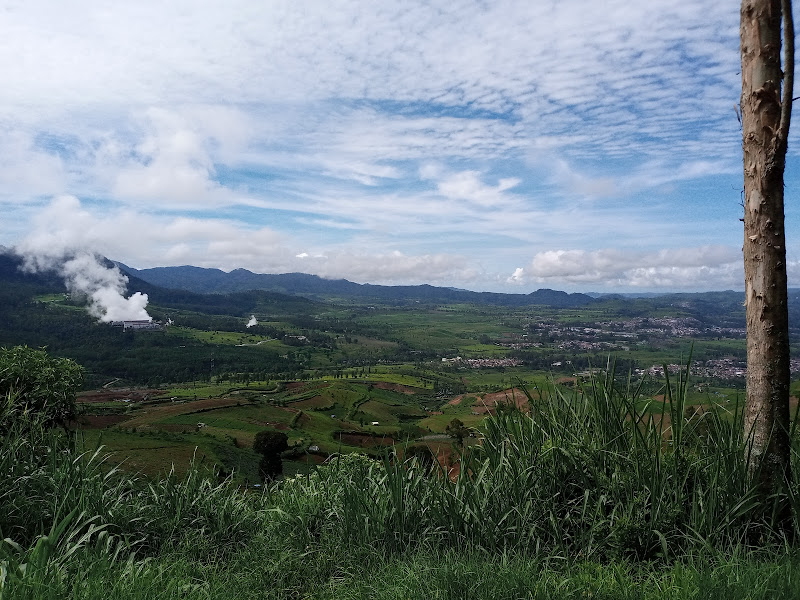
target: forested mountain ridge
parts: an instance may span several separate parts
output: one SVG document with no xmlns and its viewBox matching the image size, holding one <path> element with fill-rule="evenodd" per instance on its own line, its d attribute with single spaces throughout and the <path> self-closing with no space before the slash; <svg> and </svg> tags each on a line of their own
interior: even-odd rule
<svg viewBox="0 0 800 600">
<path fill-rule="evenodd" d="M 406 303 L 415 301 L 441 303 L 469 303 L 512 306 L 543 305 L 557 307 L 578 307 L 596 302 L 590 296 L 578 293 L 569 293 L 548 289 L 541 289 L 529 294 L 513 294 L 471 291 L 425 285 L 405 286 L 389 286 L 354 283 L 344 279 L 325 279 L 319 276 L 300 273 L 270 274 L 259 274 L 243 269 L 236 269 L 227 273 L 221 270 L 190 266 L 162 267 L 139 270 L 117 263 L 123 271 L 156 285 L 183 289 L 199 293 L 228 293 L 255 290 L 263 290 L 318 299 L 347 298 L 355 300 Z"/>
<path fill-rule="evenodd" d="M 135 271 L 122 268 L 123 272 L 128 279 L 127 286 L 128 293 L 140 292 L 149 296 L 150 302 L 160 307 L 223 315 L 242 316 L 255 310 L 266 310 L 281 314 L 294 314 L 313 311 L 315 306 L 314 302 L 305 298 L 255 289 L 234 293 L 213 295 L 197 293 L 184 289 L 176 289 L 146 281 L 136 276 Z M 67 289 L 61 276 L 53 271 L 37 273 L 28 273 L 21 269 L 23 261 L 18 255 L 0 252 L 0 283 L 3 287 L 3 301 L 10 301 L 12 297 L 27 300 L 32 294 L 66 293 Z"/>
<path fill-rule="evenodd" d="M 208 377 L 211 369 L 294 374 L 299 366 L 286 352 L 270 352 L 252 347 L 237 347 L 231 343 L 218 344 L 213 341 L 156 332 L 148 335 L 139 335 L 99 322 L 85 310 L 85 301 L 79 298 L 66 299 L 67 288 L 58 273 L 26 273 L 21 270 L 22 258 L 10 253 L 0 253 L 0 346 L 26 345 L 46 349 L 55 355 L 72 358 L 88 369 L 87 385 L 92 386 L 116 377 L 132 382 L 150 384 L 166 381 L 183 381 Z M 279 336 L 285 333 L 265 326 L 245 327 L 252 313 L 278 318 L 290 323 L 307 321 L 321 306 L 307 299 L 260 291 L 223 295 L 203 295 L 181 290 L 168 290 L 129 276 L 128 293 L 141 292 L 148 295 L 150 303 L 146 308 L 154 319 L 166 321 L 170 319 L 199 331 L 237 331 Z"/>
</svg>

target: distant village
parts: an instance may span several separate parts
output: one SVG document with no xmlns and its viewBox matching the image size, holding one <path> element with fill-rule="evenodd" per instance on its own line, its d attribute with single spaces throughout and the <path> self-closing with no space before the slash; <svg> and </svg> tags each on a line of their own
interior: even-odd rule
<svg viewBox="0 0 800 600">
<path fill-rule="evenodd" d="M 498 346 L 518 350 L 534 348 L 547 348 L 568 352 L 613 352 L 628 351 L 636 347 L 644 347 L 653 341 L 684 338 L 745 340 L 746 328 L 708 326 L 691 317 L 635 317 L 630 319 L 602 321 L 585 324 L 564 324 L 552 321 L 534 320 L 526 324 L 521 333 L 508 333 L 503 340 L 492 342 Z M 731 380 L 743 380 L 746 375 L 746 361 L 742 358 L 730 356 L 706 360 L 694 360 L 690 366 L 690 373 L 697 377 Z M 520 365 L 524 361 L 514 358 L 469 358 L 442 358 L 445 363 L 455 363 L 467 368 L 511 367 Z M 664 365 L 654 365 L 650 367 L 635 369 L 634 374 L 639 376 L 664 377 Z M 558 360 L 550 364 L 556 370 L 569 370 L 572 362 Z M 670 364 L 666 367 L 669 373 L 676 373 L 684 369 L 686 365 Z M 791 364 L 792 373 L 800 372 L 800 359 L 792 359 Z"/>
</svg>

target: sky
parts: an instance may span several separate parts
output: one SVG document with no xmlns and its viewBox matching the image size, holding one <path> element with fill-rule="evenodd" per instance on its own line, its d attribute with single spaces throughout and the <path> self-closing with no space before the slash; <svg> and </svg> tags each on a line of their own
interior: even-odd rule
<svg viewBox="0 0 800 600">
<path fill-rule="evenodd" d="M 377 284 L 429 284 L 477 290 L 525 293 L 541 288 L 598 292 L 693 291 L 743 288 L 741 130 L 735 108 L 741 94 L 738 4 L 717 1 L 541 0 L 441 1 L 253 0 L 151 2 L 0 0 L 0 74 L 0 246 L 58 257 L 93 251 L 136 268 L 187 265 L 269 273 L 302 272 Z M 800 286 L 800 242 L 798 124 L 790 136 L 786 175 L 787 259 L 791 286 Z"/>
</svg>

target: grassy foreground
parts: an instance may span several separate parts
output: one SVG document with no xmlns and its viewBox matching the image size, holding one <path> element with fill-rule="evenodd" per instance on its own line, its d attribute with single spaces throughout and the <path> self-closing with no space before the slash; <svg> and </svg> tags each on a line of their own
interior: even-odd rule
<svg viewBox="0 0 800 600">
<path fill-rule="evenodd" d="M 667 393 L 666 413 L 653 415 L 638 405 L 635 390 L 617 390 L 611 376 L 569 396 L 554 388 L 532 402 L 531 416 L 510 410 L 486 420 L 482 444 L 463 451 L 461 460 L 450 473 L 417 458 L 403 463 L 390 454 L 378 462 L 359 455 L 342 456 L 307 476 L 286 479 L 258 494 L 207 478 L 200 469 L 192 469 L 185 478 L 136 479 L 103 463 L 102 451 L 82 452 L 70 438 L 23 423 L 3 438 L 0 455 L 0 599 L 16 598 L 800 598 L 800 556 L 796 552 L 800 491 L 796 455 L 794 483 L 767 499 L 748 484 L 746 450 L 738 415 L 712 411 L 689 419 L 684 417 L 685 381 L 679 380 Z M 777 519 L 789 506 L 794 519 Z"/>
</svg>

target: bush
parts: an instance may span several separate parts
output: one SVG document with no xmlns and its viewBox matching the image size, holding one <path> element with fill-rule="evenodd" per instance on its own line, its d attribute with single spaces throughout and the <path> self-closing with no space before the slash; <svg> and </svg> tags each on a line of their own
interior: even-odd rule
<svg viewBox="0 0 800 600">
<path fill-rule="evenodd" d="M 76 410 L 75 396 L 83 377 L 83 368 L 72 360 L 52 357 L 46 351 L 32 349 L 24 346 L 9 348 L 0 348 L 0 433 L 5 434 L 14 426 L 36 423 L 44 427 L 60 426 L 66 428 L 67 423 L 74 419 Z"/>
</svg>

